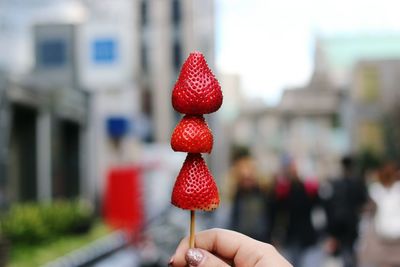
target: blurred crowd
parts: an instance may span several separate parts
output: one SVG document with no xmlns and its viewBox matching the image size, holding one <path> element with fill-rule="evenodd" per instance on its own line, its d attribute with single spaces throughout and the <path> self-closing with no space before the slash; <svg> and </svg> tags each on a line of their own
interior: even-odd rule
<svg viewBox="0 0 400 267">
<path fill-rule="evenodd" d="M 300 177 L 294 160 L 289 157 L 282 160 L 280 172 L 269 179 L 261 179 L 255 161 L 247 149 L 242 148 L 234 152 L 232 158 L 232 166 L 226 181 L 225 190 L 222 194 L 225 207 L 229 207 L 229 217 L 224 226 L 265 242 L 269 242 L 276 246 L 295 267 L 335 266 L 354 267 L 389 267 L 400 266 L 400 215 L 400 166 L 393 160 L 384 160 L 367 170 L 360 171 L 355 157 L 345 155 L 341 160 L 342 171 L 340 175 L 325 180 Z"/>
</svg>

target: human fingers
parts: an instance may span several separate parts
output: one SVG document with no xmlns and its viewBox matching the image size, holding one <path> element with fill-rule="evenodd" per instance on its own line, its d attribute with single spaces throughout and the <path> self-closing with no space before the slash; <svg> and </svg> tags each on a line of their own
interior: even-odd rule
<svg viewBox="0 0 400 267">
<path fill-rule="evenodd" d="M 212 230 L 207 230 L 196 233 L 195 238 L 195 248 L 201 248 L 212 253 L 219 255 L 223 255 L 222 257 L 229 259 L 233 259 L 235 254 L 239 247 L 240 243 L 239 237 L 241 237 L 241 234 L 232 231 L 221 229 L 210 229 Z M 185 266 L 186 264 L 185 254 L 189 248 L 189 237 L 185 237 L 178 246 L 174 255 L 174 266 Z M 222 240 L 223 244 L 219 244 Z"/>
<path fill-rule="evenodd" d="M 197 248 L 188 249 L 185 255 L 185 260 L 187 264 L 190 267 L 211 267 L 209 266 L 218 267 L 229 267 L 229 265 L 225 262 L 216 256 L 205 250 Z"/>
<path fill-rule="evenodd" d="M 195 246 L 210 252 L 223 259 L 233 263 L 237 266 L 277 266 L 282 267 L 291 266 L 272 246 L 255 240 L 237 232 L 221 229 L 213 229 L 196 233 Z M 177 267 L 182 267 L 187 265 L 185 255 L 188 248 L 188 239 L 187 237 L 181 241 L 173 257 L 173 262 L 172 266 Z M 258 265 L 262 262 L 264 262 L 268 262 L 268 265 Z"/>
</svg>

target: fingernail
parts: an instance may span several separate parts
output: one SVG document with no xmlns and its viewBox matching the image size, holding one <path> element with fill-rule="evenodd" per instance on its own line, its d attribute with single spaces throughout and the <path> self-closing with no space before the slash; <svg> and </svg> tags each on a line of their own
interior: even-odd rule
<svg viewBox="0 0 400 267">
<path fill-rule="evenodd" d="M 202 250 L 196 249 L 189 249 L 186 254 L 186 260 L 189 265 L 195 267 L 199 265 L 204 257 L 204 254 L 200 251 Z"/>
<path fill-rule="evenodd" d="M 174 256 L 172 256 L 169 261 L 168 264 L 169 267 L 172 266 L 174 260 Z"/>
</svg>

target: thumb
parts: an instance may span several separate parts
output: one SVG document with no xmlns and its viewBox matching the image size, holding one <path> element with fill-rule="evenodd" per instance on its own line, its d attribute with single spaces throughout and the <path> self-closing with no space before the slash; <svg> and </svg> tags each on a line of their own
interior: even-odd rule
<svg viewBox="0 0 400 267">
<path fill-rule="evenodd" d="M 219 267 L 229 267 L 229 265 L 227 264 L 222 260 L 209 252 L 205 250 L 197 248 L 193 248 L 188 250 L 185 256 L 187 262 L 190 267 L 204 267 L 208 266 Z"/>
</svg>

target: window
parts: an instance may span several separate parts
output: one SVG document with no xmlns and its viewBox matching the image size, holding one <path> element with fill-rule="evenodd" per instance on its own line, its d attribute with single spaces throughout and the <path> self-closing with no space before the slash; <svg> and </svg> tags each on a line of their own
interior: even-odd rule
<svg viewBox="0 0 400 267">
<path fill-rule="evenodd" d="M 129 130 L 129 120 L 126 118 L 122 116 L 117 116 L 113 117 L 109 117 L 106 119 L 107 131 L 109 137 L 114 138 L 121 138 L 127 134 Z"/>
<path fill-rule="evenodd" d="M 140 57 L 142 69 L 143 73 L 148 73 L 148 53 L 146 43 L 145 45 L 142 41 L 141 48 L 141 52 Z"/>
<path fill-rule="evenodd" d="M 181 10 L 180 1 L 178 0 L 173 0 L 172 3 L 172 21 L 174 25 L 176 25 L 180 24 L 181 18 Z"/>
<path fill-rule="evenodd" d="M 141 3 L 140 9 L 141 11 L 141 22 L 142 26 L 145 26 L 147 24 L 148 18 L 148 7 L 147 0 L 142 0 Z"/>
<path fill-rule="evenodd" d="M 43 40 L 39 42 L 38 47 L 38 57 L 37 59 L 40 66 L 49 67 L 59 67 L 65 64 L 66 62 L 66 45 L 65 40 L 59 39 L 50 39 L 46 40 Z"/>
<path fill-rule="evenodd" d="M 93 61 L 96 63 L 106 64 L 110 64 L 115 62 L 117 57 L 117 44 L 115 40 L 113 39 L 98 39 L 94 41 L 92 52 L 93 50 L 92 57 Z"/>
<path fill-rule="evenodd" d="M 174 43 L 173 48 L 173 61 L 174 67 L 176 71 L 179 71 L 181 65 L 182 59 L 182 51 L 180 42 L 177 39 Z"/>
<path fill-rule="evenodd" d="M 366 150 L 370 150 L 375 152 L 380 153 L 383 151 L 384 147 L 384 134 L 382 126 L 379 122 L 369 121 L 364 121 L 359 124 L 358 129 L 358 140 L 359 144 L 362 148 Z"/>
<path fill-rule="evenodd" d="M 361 100 L 365 102 L 366 103 L 371 103 L 376 102 L 379 100 L 380 82 L 379 78 L 379 73 L 377 67 L 372 65 L 368 65 L 370 66 L 365 66 L 361 71 L 361 87 L 360 96 Z"/>
</svg>

